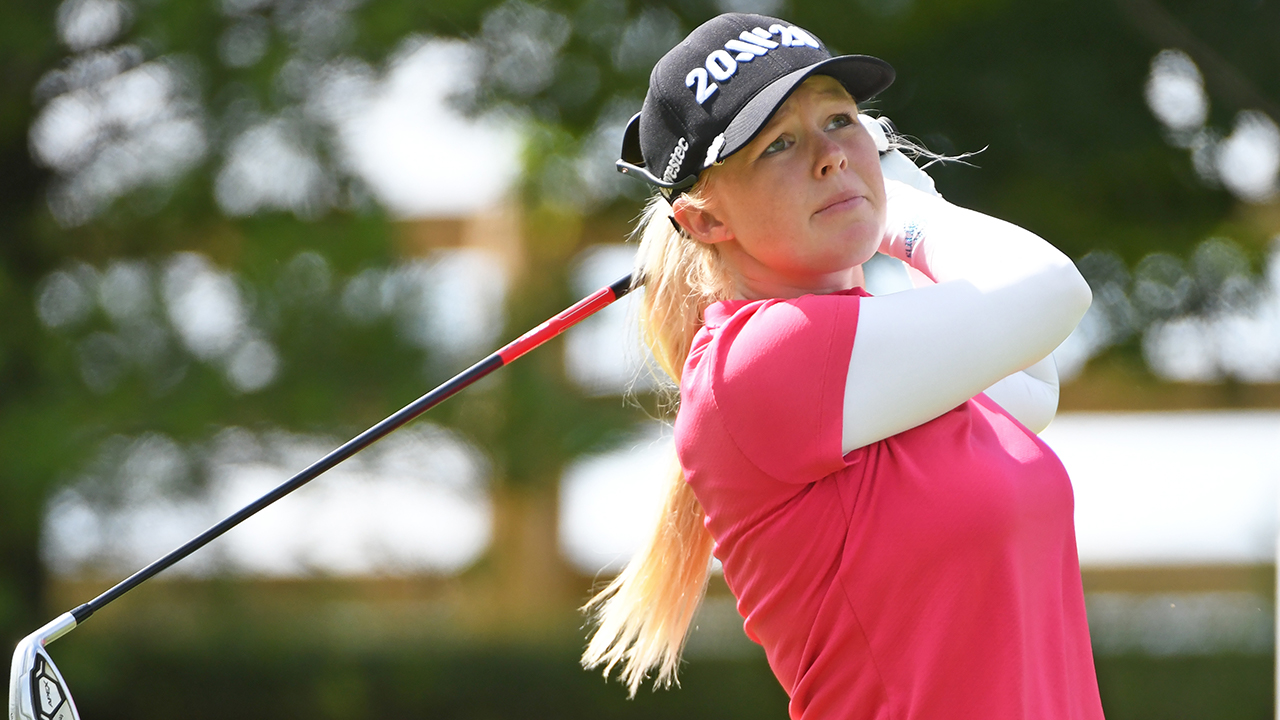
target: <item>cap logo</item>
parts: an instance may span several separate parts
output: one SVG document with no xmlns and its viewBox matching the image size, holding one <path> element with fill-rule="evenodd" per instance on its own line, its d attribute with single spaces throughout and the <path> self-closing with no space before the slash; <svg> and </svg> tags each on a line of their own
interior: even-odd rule
<svg viewBox="0 0 1280 720">
<path fill-rule="evenodd" d="M 725 144 L 726 140 L 724 133 L 720 133 L 711 143 L 706 154 L 703 166 L 705 168 L 710 167 L 719 161 L 719 153 Z"/>
<path fill-rule="evenodd" d="M 673 151 L 670 156 L 662 177 L 662 181 L 668 183 L 672 182 L 678 175 L 689 146 L 685 138 L 681 137 L 678 141 Z"/>
<path fill-rule="evenodd" d="M 692 69 L 686 77 L 686 86 L 694 90 L 697 103 L 702 104 L 718 90 L 718 84 L 710 79 L 721 82 L 727 81 L 737 73 L 739 63 L 749 62 L 779 47 L 796 47 L 807 46 L 817 49 L 821 47 L 817 40 L 799 27 L 774 24 L 767 31 L 758 26 L 749 32 L 743 32 L 736 38 L 726 42 L 723 49 L 717 49 L 707 56 L 703 66 Z M 773 41 L 775 35 L 780 39 Z"/>
</svg>

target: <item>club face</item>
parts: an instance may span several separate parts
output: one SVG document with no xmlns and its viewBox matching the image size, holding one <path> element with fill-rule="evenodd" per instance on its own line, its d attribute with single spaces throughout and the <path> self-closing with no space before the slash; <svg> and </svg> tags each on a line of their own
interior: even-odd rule
<svg viewBox="0 0 1280 720">
<path fill-rule="evenodd" d="M 29 637 L 20 644 L 15 653 L 11 674 L 9 708 L 9 720 L 79 720 L 79 715 L 62 676 L 37 637 Z"/>
</svg>

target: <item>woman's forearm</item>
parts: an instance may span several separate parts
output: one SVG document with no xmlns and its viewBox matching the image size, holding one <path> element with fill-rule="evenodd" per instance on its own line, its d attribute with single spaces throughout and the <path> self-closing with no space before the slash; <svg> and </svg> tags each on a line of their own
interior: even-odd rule
<svg viewBox="0 0 1280 720">
<path fill-rule="evenodd" d="M 890 225 L 897 224 L 881 248 L 935 280 L 937 284 L 862 301 L 846 387 L 844 447 L 848 451 L 926 422 L 990 387 L 994 383 L 1045 358 L 1074 329 L 1091 302 L 1090 289 L 1068 258 L 1045 241 L 1014 225 L 961 208 L 893 182 L 890 204 Z"/>
<path fill-rule="evenodd" d="M 950 204 L 939 197 L 921 192 L 900 182 L 886 181 L 889 199 L 888 230 L 879 250 L 901 260 L 939 283 L 954 280 L 967 280 L 979 290 L 993 290 L 1031 278 L 1044 278 L 1054 280 L 1053 291 L 1064 292 L 1065 310 L 1076 307 L 1082 315 L 1090 300 L 1089 287 L 1067 256 L 1033 233 L 1010 223 Z"/>
<path fill-rule="evenodd" d="M 1070 259 L 1047 241 L 1016 225 L 947 203 L 940 198 L 893 181 L 885 183 L 889 194 L 888 232 L 880 250 L 900 259 L 939 284 L 958 282 L 989 298 L 998 298 L 1020 306 L 993 310 L 1012 324 L 1009 329 L 1037 347 L 1031 362 L 1042 359 L 1075 328 L 1091 303 L 1091 290 Z"/>
</svg>

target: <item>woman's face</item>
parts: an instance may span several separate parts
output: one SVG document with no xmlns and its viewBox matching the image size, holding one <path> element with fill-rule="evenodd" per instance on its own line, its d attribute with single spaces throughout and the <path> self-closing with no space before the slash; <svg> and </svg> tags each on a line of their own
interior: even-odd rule
<svg viewBox="0 0 1280 720">
<path fill-rule="evenodd" d="M 875 254 L 885 230 L 886 195 L 875 142 L 858 121 L 856 104 L 839 82 L 827 76 L 814 76 L 805 81 L 774 115 L 755 140 L 714 169 L 707 185 L 706 202 L 700 210 L 678 198 L 674 207 L 677 220 L 698 240 L 717 244 L 744 298 L 788 297 L 846 289 L 861 283 L 861 265 Z"/>
</svg>

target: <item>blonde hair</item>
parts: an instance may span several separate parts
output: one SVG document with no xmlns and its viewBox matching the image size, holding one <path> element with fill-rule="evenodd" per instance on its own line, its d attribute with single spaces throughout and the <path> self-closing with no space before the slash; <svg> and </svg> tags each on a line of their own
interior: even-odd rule
<svg viewBox="0 0 1280 720">
<path fill-rule="evenodd" d="M 661 512 L 651 536 L 620 574 L 582 608 L 594 615 L 598 625 L 581 659 L 586 669 L 602 666 L 605 678 L 621 662 L 620 676 L 632 697 L 650 672 L 656 670 L 655 686 L 674 684 L 680 657 L 695 613 L 705 593 L 714 543 L 704 525 L 705 513 L 686 481 L 677 459 L 673 458 Z M 697 241 L 676 229 L 671 204 L 657 194 L 647 204 L 634 235 L 640 238 L 634 277 L 643 278 L 644 290 L 640 313 L 640 333 L 662 370 L 678 385 L 693 338 L 702 323 L 702 313 L 711 303 L 733 297 L 733 284 L 714 246 Z M 711 174 L 709 170 L 685 197 L 694 207 L 704 207 Z"/>
</svg>

